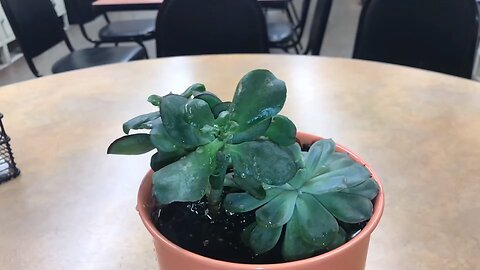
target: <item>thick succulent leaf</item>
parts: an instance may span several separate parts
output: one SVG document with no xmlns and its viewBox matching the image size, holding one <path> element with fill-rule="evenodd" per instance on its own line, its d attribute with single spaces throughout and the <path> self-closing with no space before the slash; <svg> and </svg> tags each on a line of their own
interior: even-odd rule
<svg viewBox="0 0 480 270">
<path fill-rule="evenodd" d="M 350 166 L 356 162 L 346 153 L 334 152 L 330 157 L 327 162 L 327 166 L 329 170 L 337 170 L 346 167 Z"/>
<path fill-rule="evenodd" d="M 151 142 L 149 134 L 134 134 L 132 135 L 127 135 L 117 139 L 111 143 L 107 150 L 107 154 L 135 155 L 146 153 L 156 148 L 154 146 Z"/>
<path fill-rule="evenodd" d="M 305 168 L 303 169 L 299 169 L 294 177 L 288 183 L 288 184 L 297 189 L 301 189 L 304 184 L 308 179 L 308 175 Z"/>
<path fill-rule="evenodd" d="M 332 250 L 342 245 L 346 242 L 346 233 L 344 229 L 340 226 L 338 232 L 331 243 L 326 247 L 326 250 Z"/>
<path fill-rule="evenodd" d="M 252 141 L 239 144 L 229 145 L 226 149 L 228 154 L 230 154 L 235 169 L 236 175 L 253 177 L 257 181 L 271 185 L 282 185 L 289 181 L 296 173 L 297 169 L 294 158 L 288 148 L 279 146 L 269 141 Z"/>
<path fill-rule="evenodd" d="M 176 161 L 187 154 L 187 152 L 183 149 L 178 149 L 178 150 L 170 152 L 162 152 L 160 151 L 156 153 L 151 157 L 150 164 L 152 170 L 157 171 L 162 168 L 170 164 L 171 163 Z"/>
<path fill-rule="evenodd" d="M 236 186 L 245 191 L 252 196 L 260 200 L 265 198 L 266 196 L 266 192 L 261 183 L 256 180 L 252 175 L 248 175 L 244 173 L 239 172 L 238 168 L 234 168 L 235 172 L 235 176 L 233 180 L 236 185 Z"/>
<path fill-rule="evenodd" d="M 328 211 L 334 215 L 338 219 L 344 222 L 349 223 L 356 223 L 364 221 L 370 219 L 373 213 L 373 206 L 370 200 L 365 197 L 358 195 L 340 192 L 334 193 L 328 193 L 315 196 Z"/>
<path fill-rule="evenodd" d="M 285 260 L 290 261 L 297 260 L 310 257 L 314 254 L 317 248 L 312 245 L 305 242 L 301 234 L 302 227 L 300 225 L 298 219 L 298 214 L 295 210 L 291 219 L 286 226 L 285 236 L 282 247 L 282 255 Z"/>
<path fill-rule="evenodd" d="M 241 242 L 247 247 L 250 247 L 250 237 L 251 233 L 255 227 L 256 226 L 256 222 L 254 222 L 245 227 L 241 233 L 240 238 Z"/>
<path fill-rule="evenodd" d="M 262 254 L 272 249 L 277 243 L 280 238 L 282 230 L 282 227 L 273 228 L 269 228 L 261 226 L 257 224 L 250 233 L 249 245 L 256 254 Z"/>
<path fill-rule="evenodd" d="M 362 183 L 356 186 L 342 190 L 342 192 L 354 194 L 363 196 L 369 199 L 370 200 L 372 200 L 377 196 L 379 189 L 378 185 L 372 178 L 368 179 Z"/>
<path fill-rule="evenodd" d="M 282 146 L 287 146 L 291 145 L 295 143 L 296 133 L 297 132 L 296 127 L 291 120 L 286 117 L 282 115 L 277 115 L 272 118 L 271 123 L 268 128 L 265 135 L 272 141 Z"/>
<path fill-rule="evenodd" d="M 194 128 L 193 130 L 198 134 L 196 135 L 201 138 L 205 137 L 212 141 L 215 137 L 214 123 L 214 118 L 209 106 L 206 102 L 200 99 L 190 99 L 185 106 L 185 112 L 186 122 L 190 124 Z"/>
<path fill-rule="evenodd" d="M 162 122 L 161 118 L 157 119 L 152 122 L 152 128 L 150 132 L 150 139 L 152 143 L 159 151 L 164 152 L 173 152 L 182 149 L 182 147 L 178 146 L 176 141 L 172 138 L 170 136 L 166 130 Z"/>
<path fill-rule="evenodd" d="M 194 95 L 204 92 L 206 90 L 204 85 L 200 83 L 196 83 L 188 87 L 181 95 L 182 96 L 188 98 L 189 98 Z"/>
<path fill-rule="evenodd" d="M 167 132 L 177 143 L 186 147 L 193 147 L 206 144 L 212 141 L 212 134 L 201 132 L 198 127 L 193 126 L 192 123 L 185 121 L 190 118 L 186 114 L 185 108 L 189 100 L 187 98 L 177 95 L 170 94 L 164 97 L 161 104 L 160 109 L 162 120 Z"/>
<path fill-rule="evenodd" d="M 339 225 L 334 217 L 316 198 L 311 195 L 303 193 L 298 198 L 296 202 L 296 210 L 298 213 L 298 218 L 299 226 L 301 229 L 301 234 L 304 240 L 305 241 L 319 248 L 324 248 L 330 244 L 335 238 L 339 229 Z"/>
<path fill-rule="evenodd" d="M 214 107 L 219 104 L 223 101 L 214 94 L 206 91 L 198 94 L 193 97 L 196 99 L 200 99 L 208 103 L 209 107 L 213 110 Z"/>
<path fill-rule="evenodd" d="M 235 133 L 233 133 L 230 140 L 228 140 L 228 143 L 238 144 L 239 143 L 256 140 L 257 139 L 261 136 L 265 134 L 270 125 L 271 119 L 267 119 L 263 121 L 254 125 L 247 129 L 246 130 Z"/>
<path fill-rule="evenodd" d="M 231 103 L 232 102 L 223 102 L 216 105 L 216 106 L 212 108 L 212 112 L 213 112 L 215 118 L 216 118 L 224 111 L 228 111 L 230 107 Z"/>
<path fill-rule="evenodd" d="M 328 168 L 326 164 L 330 156 L 334 153 L 336 145 L 334 141 L 330 139 L 324 139 L 318 141 L 311 145 L 310 150 L 309 148 L 308 154 L 305 160 L 305 167 L 307 168 L 310 175 L 312 177 L 328 172 Z"/>
<path fill-rule="evenodd" d="M 158 95 L 150 95 L 147 100 L 150 103 L 155 106 L 159 107 L 161 103 L 162 97 Z"/>
<path fill-rule="evenodd" d="M 229 110 L 230 112 L 231 119 L 239 124 L 239 130 L 244 130 L 251 126 L 275 115 L 280 111 L 284 104 L 286 97 L 286 87 L 284 82 L 278 79 L 268 70 L 255 70 L 246 74 L 240 81 L 235 92 L 232 103 Z"/>
<path fill-rule="evenodd" d="M 270 201 L 280 194 L 283 191 L 280 189 L 272 188 L 266 190 L 266 195 L 264 199 L 259 200 L 247 193 L 233 193 L 227 194 L 224 200 L 224 208 L 229 211 L 235 213 L 242 213 L 250 211 L 255 209 L 261 206 Z"/>
<path fill-rule="evenodd" d="M 212 159 L 213 161 L 217 151 L 221 148 L 222 144 L 216 141 L 208 145 L 199 147 L 198 149 L 177 161 L 157 171 L 153 174 L 153 187 L 154 193 L 158 201 L 162 204 L 167 204 L 176 201 L 195 201 L 201 199 L 206 192 L 209 176 L 213 170 Z"/>
<path fill-rule="evenodd" d="M 152 121 L 160 117 L 160 112 L 156 111 L 158 112 L 154 112 L 146 114 L 140 115 L 131 119 L 123 124 L 123 133 L 128 134 L 131 129 L 146 129 L 151 128 L 151 124 L 148 124 Z"/>
<path fill-rule="evenodd" d="M 362 165 L 355 163 L 347 167 L 346 167 L 320 175 L 311 179 L 304 184 L 301 190 L 312 194 L 319 194 L 338 191 L 342 190 L 346 188 L 351 187 L 358 185 L 363 182 L 371 176 L 370 172 Z"/>
<path fill-rule="evenodd" d="M 295 208 L 295 204 L 297 199 L 298 193 L 297 191 L 284 191 L 256 211 L 256 218 L 257 222 L 263 226 L 271 228 L 274 227 L 280 227 L 287 223 L 290 219 L 292 215 Z"/>
</svg>

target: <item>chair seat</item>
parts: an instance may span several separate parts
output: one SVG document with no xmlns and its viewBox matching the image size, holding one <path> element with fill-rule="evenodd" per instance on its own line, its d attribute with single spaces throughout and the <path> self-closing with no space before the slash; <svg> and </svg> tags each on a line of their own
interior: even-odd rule
<svg viewBox="0 0 480 270">
<path fill-rule="evenodd" d="M 57 73 L 69 71 L 84 68 L 108 64 L 125 62 L 142 59 L 145 57 L 145 53 L 141 47 L 105 47 L 101 48 L 93 48 L 78 50 L 62 58 L 55 63 L 52 68 L 52 73 Z"/>
<path fill-rule="evenodd" d="M 116 21 L 112 22 L 100 29 L 99 36 L 102 41 L 122 42 L 129 41 L 141 41 L 153 38 L 155 29 L 155 19 L 144 19 L 142 20 L 134 20 Z"/>
<path fill-rule="evenodd" d="M 268 23 L 267 26 L 268 34 L 268 38 L 270 43 L 284 43 L 291 39 L 294 33 L 294 28 L 290 23 L 286 22 L 277 22 L 273 23 Z"/>
</svg>

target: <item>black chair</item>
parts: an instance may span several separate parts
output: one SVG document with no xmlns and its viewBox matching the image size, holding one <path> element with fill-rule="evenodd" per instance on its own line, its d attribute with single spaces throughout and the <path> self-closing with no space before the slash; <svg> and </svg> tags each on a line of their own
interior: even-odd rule
<svg viewBox="0 0 480 270">
<path fill-rule="evenodd" d="M 366 0 L 360 17 L 353 57 L 360 59 L 378 61 L 415 67 L 454 75 L 466 78 L 471 78 L 477 44 L 478 20 L 478 11 L 474 0 Z"/>
<path fill-rule="evenodd" d="M 135 42 L 145 49 L 145 52 L 147 52 L 146 48 L 143 42 L 154 38 L 155 24 L 155 19 L 141 19 L 131 20 L 111 21 L 106 13 L 101 14 L 95 11 L 92 4 L 95 0 L 64 0 L 65 2 L 70 24 L 78 24 L 82 34 L 86 40 L 94 44 L 96 47 L 103 43 L 114 43 L 116 44 L 124 42 Z M 107 24 L 98 31 L 99 40 L 92 39 L 86 31 L 85 24 L 86 24 L 96 19 L 99 15 L 103 15 Z"/>
<path fill-rule="evenodd" d="M 60 42 L 64 41 L 71 53 L 57 61 L 52 68 L 52 72 L 56 73 L 94 66 L 121 62 L 125 62 L 144 58 L 145 54 L 141 47 L 124 47 L 94 48 L 75 51 L 63 29 L 63 25 L 58 17 L 50 0 L 0 0 L 6 15 L 12 27 L 13 31 L 22 50 L 28 65 L 34 75 L 40 77 L 32 59 L 46 51 Z"/>
<path fill-rule="evenodd" d="M 320 51 L 323 43 L 324 36 L 328 22 L 332 4 L 332 0 L 317 0 L 317 3 L 314 12 L 310 30 L 309 42 L 304 52 L 304 54 L 320 55 Z"/>
<path fill-rule="evenodd" d="M 291 24 L 297 24 L 300 20 L 300 18 L 293 2 L 293 0 L 263 0 L 259 1 L 260 5 L 265 11 L 265 12 L 268 17 L 268 10 L 279 10 L 286 13 L 287 17 Z"/>
<path fill-rule="evenodd" d="M 156 34 L 157 56 L 191 55 L 225 53 L 268 53 L 267 35 L 264 16 L 259 5 L 256 0 L 166 0 L 162 5 L 158 13 Z"/>
<path fill-rule="evenodd" d="M 270 48 L 279 48 L 287 52 L 292 48 L 293 48 L 297 54 L 301 48 L 301 39 L 303 35 L 306 23 L 310 5 L 311 0 L 303 0 L 300 17 L 297 25 L 291 22 L 273 22 L 267 23 L 268 36 L 269 40 Z"/>
</svg>

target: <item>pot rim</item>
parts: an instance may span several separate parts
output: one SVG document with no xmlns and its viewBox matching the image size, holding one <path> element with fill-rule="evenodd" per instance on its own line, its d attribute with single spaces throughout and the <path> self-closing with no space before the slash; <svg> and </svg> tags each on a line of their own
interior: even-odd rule
<svg viewBox="0 0 480 270">
<path fill-rule="evenodd" d="M 379 191 L 374 203 L 374 209 L 372 217 L 358 235 L 346 243 L 328 252 L 312 257 L 295 261 L 269 264 L 247 264 L 223 261 L 203 256 L 182 248 L 172 242 L 164 236 L 157 230 L 150 217 L 148 203 L 149 197 L 141 194 L 151 194 L 151 183 L 149 184 L 153 171 L 150 169 L 142 180 L 139 190 L 137 200 L 137 210 L 145 226 L 153 237 L 163 242 L 171 248 L 183 253 L 192 259 L 198 261 L 205 263 L 212 263 L 220 265 L 226 269 L 243 269 L 247 270 L 256 269 L 270 269 L 274 266 L 274 269 L 287 269 L 295 266 L 314 263 L 325 259 L 329 257 L 333 257 L 354 245 L 363 239 L 369 237 L 380 221 L 384 208 L 384 190 L 382 182 L 374 170 L 362 159 L 350 150 L 342 145 L 337 144 L 337 150 L 348 153 L 355 161 L 366 166 L 371 173 L 373 178 L 379 186 Z M 311 142 L 322 139 L 322 137 L 302 132 L 297 132 L 297 137 L 302 137 Z"/>
</svg>

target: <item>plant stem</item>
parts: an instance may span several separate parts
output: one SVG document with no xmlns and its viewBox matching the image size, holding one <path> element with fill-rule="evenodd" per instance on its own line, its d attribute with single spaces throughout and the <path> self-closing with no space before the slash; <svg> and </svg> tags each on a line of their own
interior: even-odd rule
<svg viewBox="0 0 480 270">
<path fill-rule="evenodd" d="M 224 153 L 220 151 L 216 155 L 216 166 L 214 172 L 209 179 L 211 190 L 208 196 L 209 210 L 212 216 L 217 216 L 220 212 L 222 195 L 224 183 L 226 172 L 228 166 L 228 162 Z"/>
</svg>

